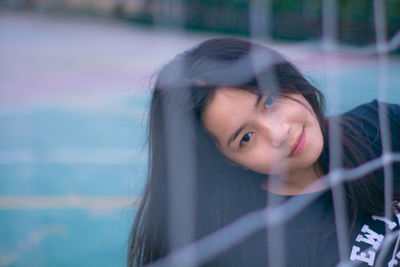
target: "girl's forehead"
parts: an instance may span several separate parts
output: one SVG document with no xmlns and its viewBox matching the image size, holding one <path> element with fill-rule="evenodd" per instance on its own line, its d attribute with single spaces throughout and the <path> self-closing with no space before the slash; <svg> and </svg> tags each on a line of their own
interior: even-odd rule
<svg viewBox="0 0 400 267">
<path fill-rule="evenodd" d="M 251 99 L 258 97 L 255 93 L 242 89 L 226 87 L 221 87 L 216 90 L 213 96 L 207 104 L 204 110 L 202 118 L 203 118 L 203 123 L 216 115 L 222 112 L 227 112 L 231 111 L 237 105 L 245 105 L 250 104 Z"/>
<path fill-rule="evenodd" d="M 257 94 L 255 90 L 254 91 L 247 89 L 228 87 L 221 87 L 217 89 L 216 90 L 213 96 L 207 106 L 214 103 L 214 102 L 218 102 L 226 104 L 231 104 L 235 102 L 241 102 L 251 98 L 257 97 Z"/>
</svg>

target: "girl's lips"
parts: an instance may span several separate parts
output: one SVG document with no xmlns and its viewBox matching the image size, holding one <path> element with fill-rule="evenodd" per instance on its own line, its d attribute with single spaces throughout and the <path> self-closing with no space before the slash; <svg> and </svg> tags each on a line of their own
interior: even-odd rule
<svg viewBox="0 0 400 267">
<path fill-rule="evenodd" d="M 299 137 L 298 138 L 296 143 L 292 149 L 290 155 L 289 153 L 289 157 L 297 155 L 302 152 L 302 151 L 304 148 L 306 142 L 306 138 L 304 128 L 303 129 Z"/>
</svg>

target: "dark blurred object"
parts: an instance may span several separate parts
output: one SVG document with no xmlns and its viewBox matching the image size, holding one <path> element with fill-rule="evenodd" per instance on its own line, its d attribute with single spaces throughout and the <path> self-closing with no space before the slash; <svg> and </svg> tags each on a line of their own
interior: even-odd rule
<svg viewBox="0 0 400 267">
<path fill-rule="evenodd" d="M 33 12 L 38 11 L 66 13 L 79 13 L 87 15 L 112 15 L 124 8 L 123 6 L 131 7 L 133 5 L 136 7 L 139 3 L 141 6 L 144 1 L 118 0 L 120 1 L 112 0 L 0 0 L 0 8 L 4 9 L 13 10 L 17 10 L 21 9 L 28 10 Z M 129 11 L 132 12 L 136 12 L 138 8 L 134 9 L 130 8 Z"/>
<path fill-rule="evenodd" d="M 30 9 L 38 9 L 51 11 L 59 10 L 112 15 L 140 23 L 165 27 L 178 27 L 187 29 L 235 34 L 248 36 L 250 33 L 251 9 L 250 3 L 259 2 L 267 9 L 271 11 L 265 36 L 278 39 L 301 40 L 319 38 L 322 34 L 322 0 L 260 0 L 256 1 L 240 0 L 60 0 L 56 1 L 48 0 L 0 0 L 0 7 L 8 7 Z M 365 1 L 339 0 L 338 36 L 340 41 L 355 44 L 367 44 L 375 42 L 373 7 L 373 1 Z M 387 32 L 389 39 L 400 29 L 400 0 L 386 0 Z"/>
<path fill-rule="evenodd" d="M 175 3 L 181 3 L 183 11 L 181 15 L 183 23 L 176 26 L 199 30 L 245 35 L 250 35 L 250 1 L 242 0 L 177 0 L 168 2 Z M 321 37 L 322 33 L 322 0 L 266 0 L 257 2 L 263 2 L 271 11 L 270 32 L 265 35 L 279 39 L 302 40 Z M 375 42 L 375 38 L 373 10 L 373 1 L 366 1 L 339 0 L 338 36 L 340 41 L 356 44 L 363 44 Z M 162 8 L 163 0 L 146 0 L 140 12 L 134 13 L 125 12 L 125 16 L 136 22 L 153 24 L 162 21 L 175 21 L 177 14 Z M 400 30 L 400 0 L 386 0 L 387 30 L 389 38 Z M 162 23 L 164 27 L 174 23 Z"/>
</svg>

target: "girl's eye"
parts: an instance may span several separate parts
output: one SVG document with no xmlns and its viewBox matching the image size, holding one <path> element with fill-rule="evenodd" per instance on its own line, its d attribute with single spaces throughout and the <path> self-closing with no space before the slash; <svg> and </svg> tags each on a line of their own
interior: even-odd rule
<svg viewBox="0 0 400 267">
<path fill-rule="evenodd" d="M 242 138 L 240 142 L 240 146 L 244 145 L 248 143 L 252 137 L 253 133 L 246 133 Z"/>
<path fill-rule="evenodd" d="M 264 103 L 264 107 L 267 108 L 271 107 L 275 100 L 275 96 L 271 95 L 272 96 L 267 96 L 267 97 Z"/>
</svg>

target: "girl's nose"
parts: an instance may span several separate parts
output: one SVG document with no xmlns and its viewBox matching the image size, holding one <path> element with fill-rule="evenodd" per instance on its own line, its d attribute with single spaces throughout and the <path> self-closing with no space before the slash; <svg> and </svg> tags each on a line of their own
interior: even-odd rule
<svg viewBox="0 0 400 267">
<path fill-rule="evenodd" d="M 272 146 L 276 148 L 280 148 L 282 146 L 286 143 L 289 136 L 290 129 L 290 125 L 288 123 L 280 121 L 281 120 L 265 120 L 262 124 L 263 129 L 267 135 L 268 138 L 271 143 Z"/>
</svg>

